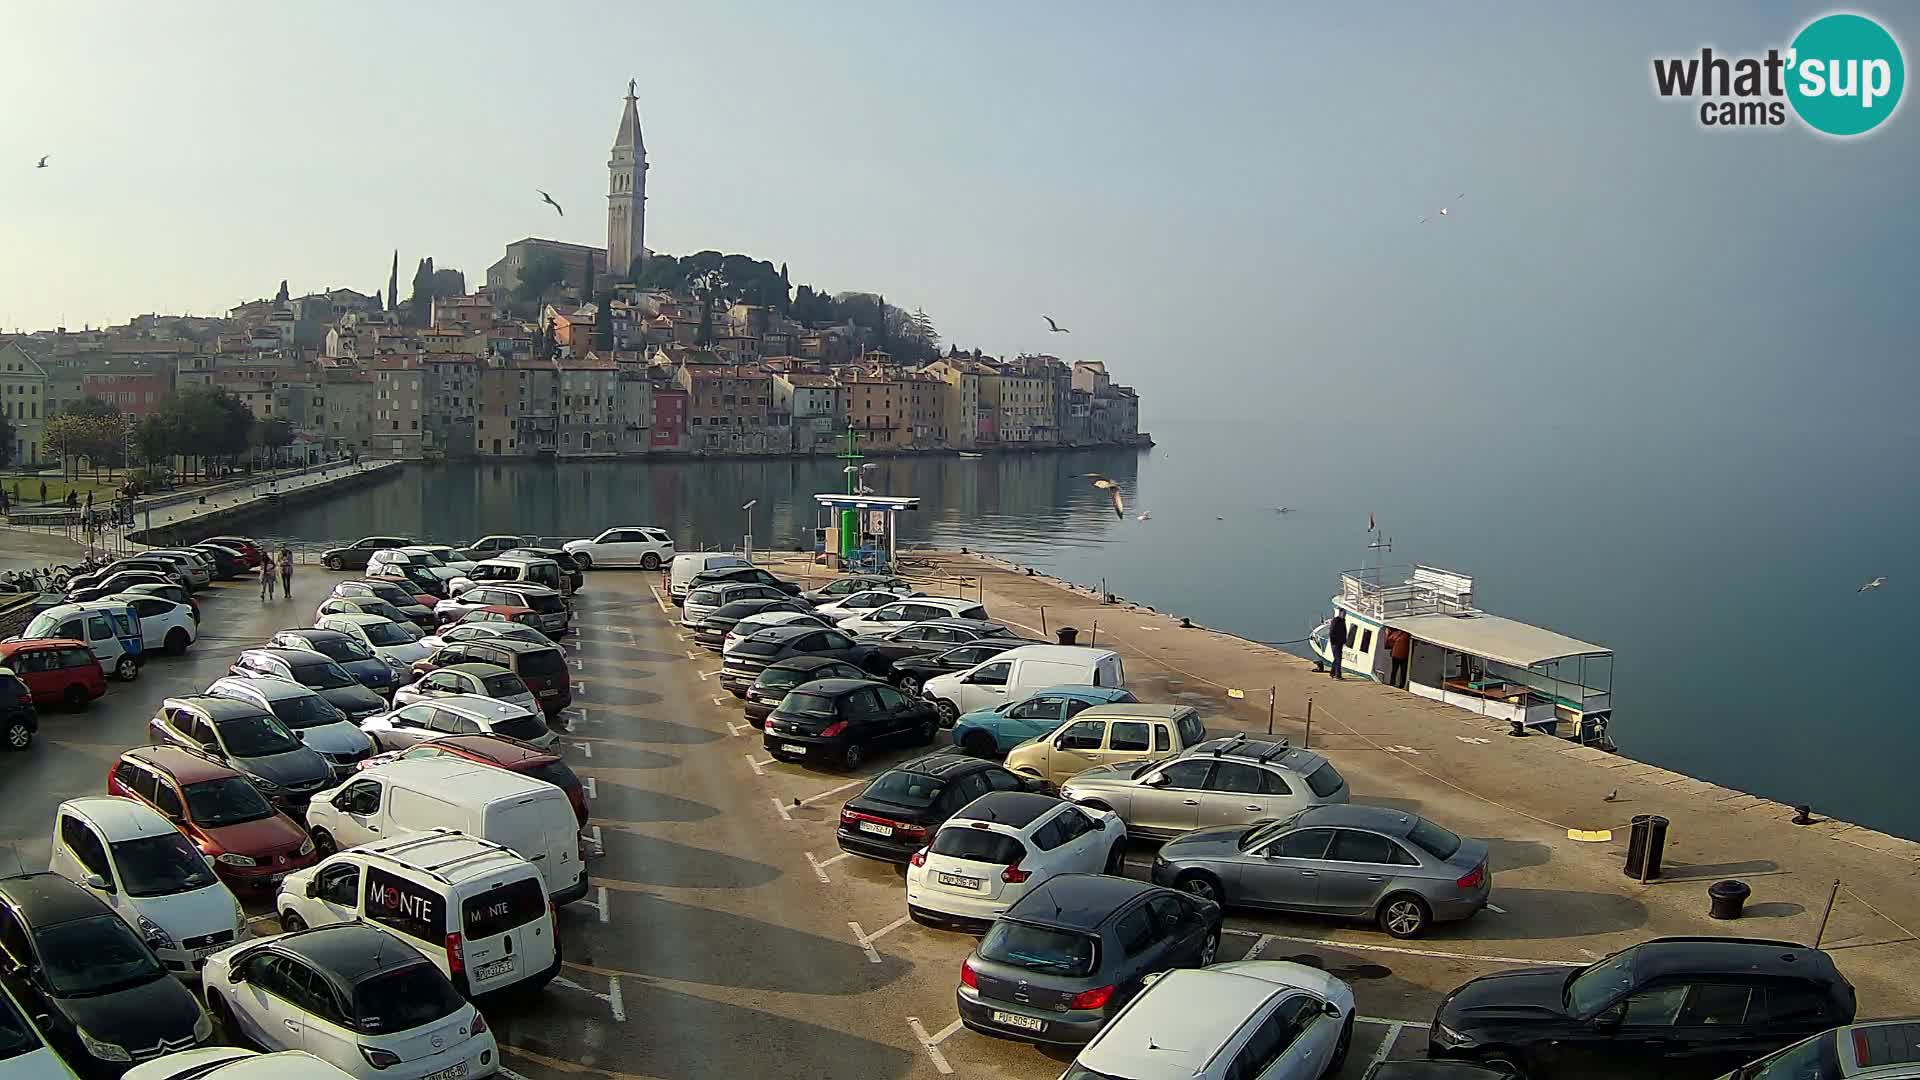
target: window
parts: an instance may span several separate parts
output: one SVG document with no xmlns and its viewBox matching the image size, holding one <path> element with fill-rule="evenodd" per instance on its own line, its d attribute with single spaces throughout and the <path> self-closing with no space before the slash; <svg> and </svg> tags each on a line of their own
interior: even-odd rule
<svg viewBox="0 0 1920 1080">
<path fill-rule="evenodd" d="M 1316 795 L 1325 798 L 1331 795 L 1345 785 L 1344 779 L 1328 761 L 1317 768 L 1307 775 L 1306 782 Z"/>
<path fill-rule="evenodd" d="M 115 774 L 120 783 L 147 801 L 152 802 L 155 796 L 156 778 L 152 773 L 143 767 L 128 761 L 123 760 L 117 765 Z"/>
<path fill-rule="evenodd" d="M 1630 995 L 1625 1001 L 1623 1024 L 1627 1026 L 1673 1026 L 1688 995 L 1688 987 L 1684 984 L 1671 984 L 1646 989 Z"/>
<path fill-rule="evenodd" d="M 342 811 L 350 814 L 367 815 L 377 812 L 380 806 L 381 786 L 379 782 L 371 780 L 363 780 L 351 784 L 335 798 L 334 803 Z"/>
<path fill-rule="evenodd" d="M 1713 1025 L 1722 1026 L 1737 1026 L 1745 1022 L 1753 992 L 1750 986 L 1731 983 L 1703 983 L 1694 985 L 1676 1023 L 1687 1026 Z"/>
<path fill-rule="evenodd" d="M 1829 1021 L 1826 1000 L 1815 988 L 1800 983 L 1776 983 L 1766 988 L 1766 1022 L 1776 1025 L 1806 1028 L 1825 1026 Z"/>
<path fill-rule="evenodd" d="M 527 877 L 467 898 L 462 905 L 463 926 L 468 937 L 475 939 L 491 938 L 544 916 L 547 912 L 547 904 L 537 877 Z"/>
<path fill-rule="evenodd" d="M 1196 713 L 1189 711 L 1181 714 L 1175 722 L 1179 732 L 1183 746 L 1192 747 L 1205 739 L 1205 730 Z"/>
<path fill-rule="evenodd" d="M 1069 806 L 1060 811 L 1056 819 L 1061 825 L 1065 839 L 1070 841 L 1097 829 L 1094 823 L 1082 810 Z"/>
<path fill-rule="evenodd" d="M 1289 784 L 1279 773 L 1264 768 L 1261 772 L 1261 784 L 1260 793 L 1266 795 L 1290 796 L 1293 792 Z"/>
<path fill-rule="evenodd" d="M 1195 912 L 1185 903 L 1174 897 L 1162 894 L 1150 897 L 1147 906 L 1155 922 L 1159 936 L 1169 938 L 1176 936 L 1197 919 Z"/>
<path fill-rule="evenodd" d="M 1335 861 L 1376 864 L 1390 864 L 1394 862 L 1393 853 L 1395 845 L 1388 838 L 1375 833 L 1349 829 L 1337 830 L 1328 859 Z"/>
<path fill-rule="evenodd" d="M 365 912 L 369 920 L 411 937 L 439 946 L 444 943 L 446 924 L 443 898 L 409 880 L 374 867 L 367 867 L 365 875 Z"/>
<path fill-rule="evenodd" d="M 1361 642 L 1357 647 L 1356 651 L 1363 653 L 1367 652 L 1370 648 L 1373 635 L 1373 630 L 1369 628 L 1364 631 L 1362 637 Z"/>
<path fill-rule="evenodd" d="M 1115 933 L 1123 953 L 1128 957 L 1140 955 L 1152 947 L 1156 940 L 1156 930 L 1152 916 L 1146 904 L 1141 904 L 1121 917 L 1115 928 Z"/>
<path fill-rule="evenodd" d="M 10 911 L 0 910 L 0 947 L 15 961 L 23 965 L 30 965 L 33 961 L 33 954 L 26 933 L 16 917 Z"/>
<path fill-rule="evenodd" d="M 1172 789 L 1183 790 L 1202 790 L 1206 785 L 1207 779 L 1214 765 L 1213 761 L 1197 758 L 1190 758 L 1174 762 L 1165 767 L 1160 774 L 1165 779 L 1162 786 Z"/>
<path fill-rule="evenodd" d="M 1011 663 L 1002 661 L 981 666 L 967 679 L 971 684 L 993 686 L 1005 686 L 1010 672 Z"/>
<path fill-rule="evenodd" d="M 153 803 L 162 814 L 173 820 L 185 819 L 185 811 L 180 794 L 169 781 L 157 781 L 152 799 Z"/>
<path fill-rule="evenodd" d="M 1255 1080 L 1266 1072 L 1285 1052 L 1322 1011 L 1321 1003 L 1303 993 L 1286 999 L 1262 1022 L 1235 1056 L 1225 1073 L 1226 1080 Z"/>
<path fill-rule="evenodd" d="M 1056 741 L 1056 747 L 1065 750 L 1098 750 L 1105 738 L 1105 721 L 1076 721 L 1067 727 Z"/>
<path fill-rule="evenodd" d="M 60 832 L 63 843 L 90 874 L 100 874 L 106 881 L 110 892 L 113 888 L 113 876 L 104 845 L 99 838 L 83 820 L 70 814 L 62 814 L 60 818 Z"/>
<path fill-rule="evenodd" d="M 116 636 L 111 619 L 105 615 L 96 613 L 88 616 L 87 621 L 88 637 L 93 641 L 99 641 L 111 639 Z"/>
<path fill-rule="evenodd" d="M 1149 748 L 1149 726 L 1146 722 L 1116 721 L 1111 724 L 1109 739 L 1109 749 L 1117 751 L 1146 752 Z"/>
<path fill-rule="evenodd" d="M 1228 793 L 1259 794 L 1263 787 L 1262 778 L 1264 770 L 1238 762 L 1220 761 L 1216 765 L 1213 775 L 1208 784 L 1208 790 Z"/>
<path fill-rule="evenodd" d="M 1304 829 L 1286 835 L 1279 840 L 1275 854 L 1287 858 L 1319 860 L 1325 857 L 1335 829 Z"/>
<path fill-rule="evenodd" d="M 982 772 L 991 790 L 998 791 L 1016 791 L 1025 790 L 1025 785 L 1017 776 L 1000 769 L 990 769 Z"/>
</svg>

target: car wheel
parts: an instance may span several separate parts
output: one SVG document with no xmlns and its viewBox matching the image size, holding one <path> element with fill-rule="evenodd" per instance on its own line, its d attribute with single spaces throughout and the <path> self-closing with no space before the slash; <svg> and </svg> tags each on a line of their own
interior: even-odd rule
<svg viewBox="0 0 1920 1080">
<path fill-rule="evenodd" d="M 316 851 L 322 859 L 330 856 L 338 851 L 337 844 L 326 829 L 314 829 L 313 836 Z"/>
<path fill-rule="evenodd" d="M 641 565 L 644 570 L 649 571 L 657 572 L 660 566 L 660 559 L 657 553 L 649 552 L 643 555 Z"/>
<path fill-rule="evenodd" d="M 842 757 L 842 766 L 847 769 L 855 769 L 865 762 L 866 753 L 864 745 L 857 741 L 850 741 L 843 750 Z"/>
<path fill-rule="evenodd" d="M 231 1008 L 222 996 L 216 993 L 208 993 L 207 998 L 208 1011 L 216 1022 L 227 1039 L 233 1044 L 244 1048 L 249 1046 L 251 1042 L 240 1028 L 233 1016 Z"/>
<path fill-rule="evenodd" d="M 1492 1055 L 1478 1059 L 1481 1064 L 1491 1069 L 1503 1071 L 1515 1077 L 1527 1077 L 1527 1073 L 1516 1058 L 1507 1056 L 1503 1053 L 1497 1052 Z"/>
<path fill-rule="evenodd" d="M 1202 967 L 1210 966 L 1217 959 L 1221 935 L 1221 931 L 1217 928 L 1209 932 L 1203 943 L 1196 967 Z"/>
<path fill-rule="evenodd" d="M 592 568 L 593 564 L 592 557 L 583 551 L 574 555 L 575 560 L 582 570 L 587 570 Z"/>
<path fill-rule="evenodd" d="M 919 696 L 921 684 L 919 679 L 912 675 L 903 675 L 898 680 L 897 687 L 903 694 L 909 697 L 915 697 Z"/>
<path fill-rule="evenodd" d="M 295 933 L 308 928 L 302 918 L 295 912 L 289 911 L 282 914 L 280 921 L 284 933 Z"/>
<path fill-rule="evenodd" d="M 138 675 L 138 665 L 131 655 L 123 655 L 115 664 L 115 675 L 120 681 L 127 682 L 133 681 Z"/>
<path fill-rule="evenodd" d="M 184 654 L 191 642 L 188 634 L 183 628 L 175 627 L 167 633 L 164 644 L 166 651 L 171 655 L 178 656 Z"/>
<path fill-rule="evenodd" d="M 31 744 L 33 737 L 33 728 L 23 720 L 17 719 L 10 722 L 6 729 L 5 745 L 8 750 L 19 751 L 27 749 Z"/>
<path fill-rule="evenodd" d="M 337 556 L 329 556 L 322 560 L 324 568 L 330 571 L 340 571 L 344 568 L 342 559 Z"/>
<path fill-rule="evenodd" d="M 1350 1012 L 1346 1019 L 1333 1056 L 1328 1067 L 1323 1075 L 1332 1076 L 1338 1074 L 1342 1068 L 1350 1050 L 1354 1026 L 1354 1018 Z"/>
<path fill-rule="evenodd" d="M 86 689 L 78 684 L 68 687 L 63 696 L 64 702 L 68 708 L 76 710 L 86 707 L 90 699 Z"/>
<path fill-rule="evenodd" d="M 1110 850 L 1103 873 L 1112 876 L 1124 876 L 1125 864 L 1125 843 L 1115 843 Z"/>
<path fill-rule="evenodd" d="M 1176 888 L 1196 897 L 1216 903 L 1223 903 L 1223 891 L 1219 881 L 1211 874 L 1201 871 L 1192 871 L 1176 880 Z"/>
<path fill-rule="evenodd" d="M 997 756 L 997 744 L 993 737 L 984 731 L 974 730 L 965 734 L 961 744 L 963 749 L 971 755 L 984 758 L 991 758 Z"/>
<path fill-rule="evenodd" d="M 958 707 L 953 702 L 943 699 L 939 699 L 935 702 L 943 726 L 951 727 L 958 720 L 960 713 Z"/>
<path fill-rule="evenodd" d="M 1431 922 L 1430 908 L 1416 895 L 1402 893 L 1389 897 L 1380 907 L 1377 917 L 1379 926 L 1393 937 L 1405 939 L 1420 936 Z"/>
</svg>

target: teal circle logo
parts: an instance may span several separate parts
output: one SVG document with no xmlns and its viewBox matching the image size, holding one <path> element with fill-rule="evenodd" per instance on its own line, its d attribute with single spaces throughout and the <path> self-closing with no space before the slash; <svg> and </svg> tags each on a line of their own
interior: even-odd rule
<svg viewBox="0 0 1920 1080">
<path fill-rule="evenodd" d="M 1847 137 L 1867 133 L 1885 121 L 1897 108 L 1904 86 L 1904 61 L 1898 44 L 1889 32 L 1873 20 L 1856 14 L 1844 13 L 1823 16 L 1802 29 L 1791 44 L 1788 97 L 1797 115 L 1810 126 L 1828 135 Z"/>
</svg>

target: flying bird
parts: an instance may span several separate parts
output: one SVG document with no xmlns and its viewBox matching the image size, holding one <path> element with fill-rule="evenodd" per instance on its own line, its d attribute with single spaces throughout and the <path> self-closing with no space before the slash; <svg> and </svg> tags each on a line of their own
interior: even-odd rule
<svg viewBox="0 0 1920 1080">
<path fill-rule="evenodd" d="M 1292 508 L 1288 506 L 1275 507 L 1275 512 L 1279 514 L 1284 514 L 1292 512 Z"/>
<path fill-rule="evenodd" d="M 1125 513 L 1125 505 L 1123 496 L 1116 482 L 1101 474 L 1084 474 L 1091 482 L 1094 488 L 1105 491 L 1109 494 L 1115 514 L 1117 518 L 1124 519 Z"/>
<path fill-rule="evenodd" d="M 1872 579 L 1860 586 L 1857 592 L 1862 593 L 1885 586 L 1886 578 L 1883 576 L 1879 576 Z"/>
<path fill-rule="evenodd" d="M 1455 199 L 1452 204 L 1443 207 L 1438 211 L 1441 216 L 1449 216 L 1451 207 L 1458 204 L 1458 202 L 1466 197 L 1466 193 L 1462 192 L 1455 196 Z"/>
<path fill-rule="evenodd" d="M 1368 531 L 1372 532 L 1376 530 L 1375 516 L 1371 511 L 1369 514 L 1369 520 Z"/>
<path fill-rule="evenodd" d="M 1151 511 L 1143 511 L 1137 516 L 1137 520 L 1142 521 L 1147 521 L 1151 519 L 1152 515 Z"/>
<path fill-rule="evenodd" d="M 1059 333 L 1071 333 L 1070 329 L 1059 326 L 1051 316 L 1043 314 L 1043 318 L 1048 323 L 1050 332 Z"/>
<path fill-rule="evenodd" d="M 46 168 L 50 155 L 42 155 L 39 159 L 36 168 Z"/>
<path fill-rule="evenodd" d="M 564 216 L 564 210 L 548 193 L 543 190 L 536 189 L 544 203 L 553 207 L 559 215 Z"/>
</svg>

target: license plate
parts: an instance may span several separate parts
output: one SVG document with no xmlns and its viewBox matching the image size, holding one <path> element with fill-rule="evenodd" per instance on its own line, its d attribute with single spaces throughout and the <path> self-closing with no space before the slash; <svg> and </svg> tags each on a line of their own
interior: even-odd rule
<svg viewBox="0 0 1920 1080">
<path fill-rule="evenodd" d="M 547 697 L 556 696 L 558 692 L 556 688 L 549 688 L 538 691 L 538 695 L 542 697 Z"/>
<path fill-rule="evenodd" d="M 421 1080 L 462 1080 L 466 1075 L 466 1064 L 462 1062 L 451 1067 L 425 1076 Z"/>
<path fill-rule="evenodd" d="M 787 743 L 782 745 L 782 750 L 785 752 L 804 755 L 809 750 L 805 745 Z"/>
<path fill-rule="evenodd" d="M 476 977 L 482 980 L 494 978 L 511 973 L 514 969 L 515 963 L 514 959 L 510 957 L 479 967 L 476 971 Z"/>
<path fill-rule="evenodd" d="M 1046 1025 L 1045 1021 L 1040 1019 L 1019 1014 L 995 1010 L 991 1015 L 993 1022 L 1009 1027 L 1035 1032 L 1044 1032 Z"/>
<path fill-rule="evenodd" d="M 862 831 L 882 836 L 890 836 L 894 833 L 893 827 L 864 821 L 858 822 L 858 828 Z"/>
<path fill-rule="evenodd" d="M 943 873 L 937 873 L 936 878 L 939 884 L 971 890 L 979 890 L 983 883 L 983 879 Z"/>
<path fill-rule="evenodd" d="M 286 874 L 273 874 L 268 877 L 268 886 L 276 888 L 284 882 Z"/>
</svg>

